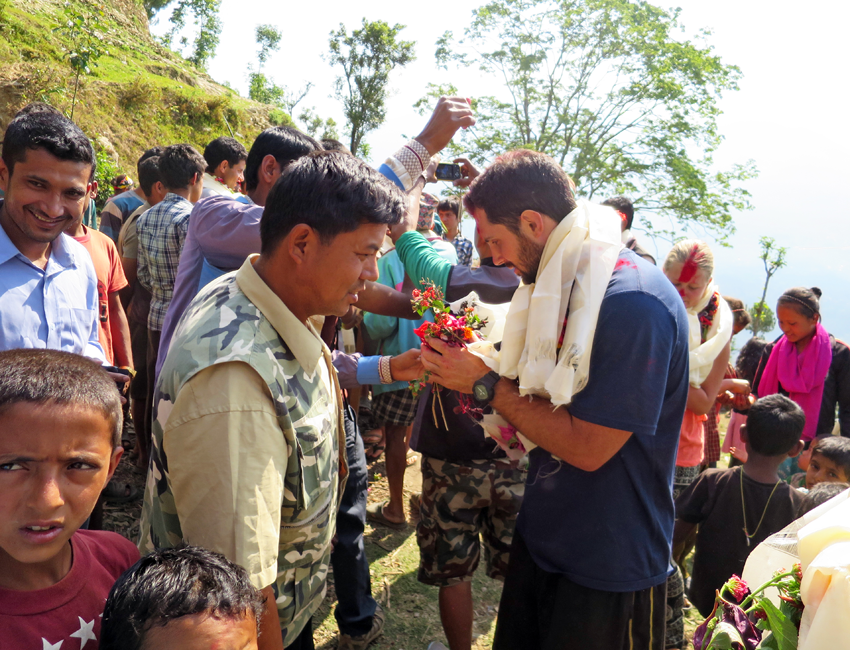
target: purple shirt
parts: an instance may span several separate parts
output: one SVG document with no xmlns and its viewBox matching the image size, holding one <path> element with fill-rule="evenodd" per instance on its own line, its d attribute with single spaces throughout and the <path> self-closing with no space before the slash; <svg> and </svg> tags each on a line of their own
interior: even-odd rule
<svg viewBox="0 0 850 650">
<path fill-rule="evenodd" d="M 188 230 L 180 259 L 173 295 L 163 325 L 156 371 L 158 375 L 167 355 L 171 339 L 182 316 L 197 293 L 204 261 L 226 271 L 238 269 L 249 255 L 260 251 L 261 246 L 259 224 L 264 208 L 253 203 L 249 204 L 226 196 L 218 195 L 203 199 L 196 204 L 190 216 Z"/>
</svg>

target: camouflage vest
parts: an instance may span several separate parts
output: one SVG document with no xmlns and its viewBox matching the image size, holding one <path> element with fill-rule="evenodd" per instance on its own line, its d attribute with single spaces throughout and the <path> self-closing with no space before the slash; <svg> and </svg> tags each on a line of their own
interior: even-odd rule
<svg viewBox="0 0 850 650">
<path fill-rule="evenodd" d="M 336 395 L 337 412 L 332 409 L 333 400 L 317 371 L 309 378 L 271 323 L 240 289 L 233 273 L 206 287 L 189 307 L 172 341 L 155 390 L 151 456 L 142 521 L 140 547 L 143 553 L 184 543 L 168 475 L 168 460 L 162 448 L 163 428 L 180 388 L 200 371 L 215 364 L 236 361 L 248 363 L 266 382 L 276 409 L 280 435 L 285 439 L 288 454 L 283 493 L 277 577 L 274 587 L 285 647 L 293 642 L 323 600 L 335 521 L 342 489 L 338 476 L 346 474 L 344 431 L 338 383 L 328 355 L 324 355 Z"/>
</svg>

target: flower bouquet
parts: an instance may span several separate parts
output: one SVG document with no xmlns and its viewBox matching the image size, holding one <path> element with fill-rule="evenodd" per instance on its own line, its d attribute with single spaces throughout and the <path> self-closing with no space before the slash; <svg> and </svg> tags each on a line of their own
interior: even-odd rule
<svg viewBox="0 0 850 650">
<path fill-rule="evenodd" d="M 800 595 L 802 576 L 800 564 L 795 564 L 790 572 L 778 572 L 767 582 L 751 593 L 744 579 L 733 575 L 718 592 L 713 612 L 695 631 L 693 641 L 696 650 L 726 649 L 741 650 L 796 650 L 800 624 L 804 607 Z M 764 593 L 770 586 L 779 590 L 780 606 L 776 606 Z"/>
</svg>

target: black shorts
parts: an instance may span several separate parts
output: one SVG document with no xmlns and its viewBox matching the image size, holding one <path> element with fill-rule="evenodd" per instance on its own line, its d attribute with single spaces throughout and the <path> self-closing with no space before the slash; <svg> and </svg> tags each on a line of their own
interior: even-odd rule
<svg viewBox="0 0 850 650">
<path fill-rule="evenodd" d="M 663 650 L 665 643 L 666 583 L 636 592 L 607 592 L 580 586 L 565 576 L 544 571 L 533 560 L 520 534 L 517 530 L 513 538 L 509 565 L 500 603 L 493 650 L 628 650 Z"/>
</svg>

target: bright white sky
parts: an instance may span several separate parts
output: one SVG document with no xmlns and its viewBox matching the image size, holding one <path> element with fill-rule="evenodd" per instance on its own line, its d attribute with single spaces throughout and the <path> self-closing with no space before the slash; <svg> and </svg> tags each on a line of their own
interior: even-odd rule
<svg viewBox="0 0 850 650">
<path fill-rule="evenodd" d="M 781 292 L 793 286 L 819 286 L 823 291 L 822 310 L 827 330 L 850 342 L 850 202 L 845 194 L 850 174 L 850 138 L 846 119 L 850 94 L 842 80 L 847 77 L 846 26 L 850 21 L 850 3 L 816 0 L 803 4 L 786 1 L 681 0 L 681 22 L 690 34 L 702 27 L 714 30 L 710 42 L 725 62 L 739 66 L 744 74 L 738 92 L 728 94 L 721 102 L 720 132 L 727 138 L 715 157 L 719 169 L 754 158 L 761 174 L 747 184 L 754 210 L 733 215 L 738 232 L 731 239 L 732 248 L 712 246 L 716 257 L 715 279 L 723 292 L 751 304 L 760 298 L 764 277 L 757 242 L 762 235 L 771 236 L 788 249 L 788 266 L 773 276 L 767 302 L 773 306 Z M 360 3 L 335 1 L 295 3 L 266 0 L 223 0 L 221 43 L 208 71 L 218 82 L 226 81 L 247 96 L 247 70 L 256 64 L 255 25 L 271 22 L 283 31 L 282 47 L 266 65 L 266 73 L 279 84 L 298 89 L 309 81 L 315 86 L 301 106 L 315 106 L 320 114 L 344 123 L 339 102 L 331 96 L 335 71 L 324 61 L 329 33 L 342 22 L 350 30 L 359 26 L 363 17 L 407 25 L 402 38 L 415 41 L 418 60 L 391 77 L 392 94 L 385 126 L 367 136 L 375 165 L 399 146 L 404 136 L 415 137 L 426 121 L 411 107 L 425 92 L 426 83 L 453 82 L 465 96 L 493 94 L 493 82 L 471 72 L 437 70 L 434 59 L 435 41 L 447 28 L 460 35 L 478 2 L 466 0 L 430 4 L 426 11 L 420 3 L 376 0 Z M 656 243 L 659 260 L 669 250 L 666 242 Z M 162 33 L 163 25 L 153 25 L 153 32 Z M 642 241 L 652 250 L 652 241 Z"/>
</svg>

